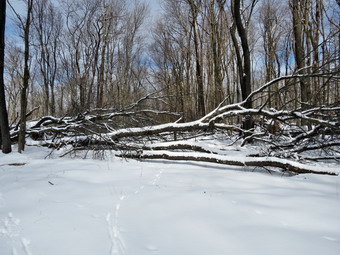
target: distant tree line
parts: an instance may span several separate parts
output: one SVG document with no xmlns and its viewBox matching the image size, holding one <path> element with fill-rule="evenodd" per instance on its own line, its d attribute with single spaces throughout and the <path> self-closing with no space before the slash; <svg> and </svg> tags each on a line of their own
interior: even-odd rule
<svg viewBox="0 0 340 255">
<path fill-rule="evenodd" d="M 261 1 L 189 0 L 176 1 L 164 0 L 164 17 L 156 25 L 156 31 L 151 49 L 151 53 L 156 67 L 153 74 L 156 82 L 168 97 L 173 96 L 173 110 L 183 112 L 185 117 L 189 119 L 194 119 L 218 106 L 224 98 L 229 103 L 239 102 L 247 97 L 249 93 L 261 85 L 275 78 L 293 73 L 309 74 L 316 73 L 328 73 L 332 72 L 339 75 L 339 28 L 340 6 L 334 1 L 310 0 L 292 0 L 288 1 L 266 0 Z M 306 108 L 339 102 L 339 81 L 316 78 L 307 78 L 296 82 L 282 93 L 279 89 L 286 88 L 285 81 L 278 83 L 276 87 L 265 92 L 270 99 L 265 107 L 281 109 L 287 107 L 291 109 L 301 107 Z M 252 105 L 261 105 L 266 98 L 261 101 L 253 102 Z"/>
</svg>

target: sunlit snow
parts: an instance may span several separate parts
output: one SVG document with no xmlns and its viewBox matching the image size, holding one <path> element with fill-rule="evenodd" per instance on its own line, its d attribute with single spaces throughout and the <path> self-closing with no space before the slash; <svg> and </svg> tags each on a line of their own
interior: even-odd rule
<svg viewBox="0 0 340 255">
<path fill-rule="evenodd" d="M 49 149 L 30 146 L 23 154 L 13 153 L 8 155 L 0 154 L 0 254 L 47 255 L 92 255 L 96 254 L 135 255 L 159 254 L 164 255 L 244 255 L 249 254 L 274 255 L 318 255 L 322 254 L 338 255 L 340 250 L 340 177 L 316 175 L 301 175 L 290 177 L 279 174 L 271 175 L 266 172 L 255 172 L 253 168 L 235 167 L 189 162 L 124 160 L 108 155 L 106 160 L 59 157 L 64 152 L 59 152 L 48 158 Z"/>
</svg>

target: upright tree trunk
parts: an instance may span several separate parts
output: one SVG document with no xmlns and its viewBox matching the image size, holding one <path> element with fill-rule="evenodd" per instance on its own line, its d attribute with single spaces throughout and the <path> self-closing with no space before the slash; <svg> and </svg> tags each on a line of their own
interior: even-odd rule
<svg viewBox="0 0 340 255">
<path fill-rule="evenodd" d="M 240 7 L 241 1 L 239 0 L 232 0 L 232 10 L 234 21 L 238 34 L 240 38 L 243 55 L 242 61 L 240 57 L 240 53 L 238 53 L 237 62 L 238 67 L 239 65 L 239 76 L 241 88 L 242 100 L 244 100 L 248 97 L 251 92 L 251 66 L 250 51 L 247 36 L 247 32 L 244 27 L 241 16 L 241 5 Z M 252 119 L 249 115 L 243 122 L 243 128 L 246 130 L 253 128 L 253 123 Z M 246 108 L 252 108 L 252 101 L 248 100 L 245 105 Z M 235 34 L 233 40 L 236 52 L 240 48 L 236 45 L 237 43 L 235 39 Z"/>
<path fill-rule="evenodd" d="M 219 28 L 218 17 L 215 16 L 214 7 L 214 1 L 211 1 L 210 10 L 210 18 L 211 36 L 210 34 L 212 53 L 213 59 L 213 63 L 214 71 L 213 69 L 214 77 L 214 98 L 213 100 L 214 102 L 213 106 L 216 107 L 221 103 L 224 97 L 223 86 L 222 87 L 223 80 L 221 72 L 221 68 L 222 64 L 221 57 L 222 56 L 221 51 L 221 40 L 219 32 Z M 223 10 L 223 5 L 219 5 L 219 11 L 222 12 Z"/>
<path fill-rule="evenodd" d="M 99 69 L 97 87 L 97 102 L 96 107 L 99 108 L 103 107 L 103 103 L 104 87 L 105 78 L 104 75 L 105 62 L 106 46 L 107 45 L 105 41 L 104 40 L 104 45 L 102 46 L 101 57 L 101 61 Z"/>
<path fill-rule="evenodd" d="M 291 8 L 293 19 L 293 23 L 294 45 L 294 51 L 296 63 L 297 68 L 301 74 L 305 73 L 304 66 L 305 68 L 305 55 L 303 39 L 303 27 L 301 19 L 302 17 L 302 0 L 291 0 Z M 304 79 L 300 79 L 300 95 L 301 105 L 302 109 L 306 109 L 310 96 L 308 85 Z"/>
<path fill-rule="evenodd" d="M 11 153 L 11 144 L 9 131 L 8 116 L 7 112 L 5 96 L 4 79 L 4 59 L 5 37 L 5 32 L 6 10 L 6 0 L 0 0 L 0 56 L 0 147 L 3 153 Z"/>
<path fill-rule="evenodd" d="M 110 14 L 109 16 L 106 9 L 103 18 L 103 40 L 102 44 L 101 53 L 100 52 L 101 58 L 100 56 L 101 61 L 99 67 L 98 75 L 97 88 L 97 98 L 96 107 L 99 108 L 103 107 L 104 97 L 104 93 L 105 73 L 105 66 L 106 56 L 108 44 L 109 33 L 111 26 L 111 22 L 113 22 L 108 19 L 112 17 L 111 16 Z"/>
<path fill-rule="evenodd" d="M 233 12 L 236 28 L 241 41 L 241 45 L 243 53 L 243 69 L 243 73 L 239 73 L 241 86 L 242 99 L 245 100 L 251 92 L 251 66 L 250 53 L 247 36 L 247 33 L 243 25 L 242 18 L 241 20 L 240 5 L 241 0 L 234 0 Z M 247 109 L 252 107 L 252 103 L 250 100 L 246 105 Z M 237 63 L 241 65 L 242 65 L 242 63 Z"/>
<path fill-rule="evenodd" d="M 314 73 L 318 72 L 319 68 L 319 49 L 320 29 L 321 25 L 322 5 L 322 1 L 320 0 L 315 0 L 315 14 L 314 18 L 313 29 L 311 38 L 313 50 L 313 73 Z M 321 101 L 319 96 L 316 96 L 318 91 L 323 91 L 325 90 L 321 88 L 320 84 L 320 80 L 321 79 L 317 78 L 314 81 L 314 98 L 313 102 L 315 106 L 324 104 L 322 99 Z M 339 39 L 340 41 L 340 37 L 339 35 Z"/>
<path fill-rule="evenodd" d="M 47 65 L 46 62 L 45 48 L 44 43 L 42 38 L 41 41 L 41 59 L 42 63 L 40 64 L 41 66 L 41 72 L 43 75 L 43 83 L 44 89 L 43 87 L 44 93 L 44 107 L 43 105 L 44 111 L 44 115 L 49 115 L 50 112 L 49 107 L 50 98 L 49 83 L 47 75 L 46 66 Z"/>
<path fill-rule="evenodd" d="M 29 43 L 30 27 L 31 23 L 32 5 L 32 1 L 34 0 L 29 0 L 27 3 L 27 15 L 25 24 L 23 30 L 24 28 L 24 65 L 23 84 L 21 89 L 20 100 L 21 107 L 20 112 L 20 127 L 18 145 L 18 152 L 21 153 L 25 148 L 26 123 L 27 101 L 27 91 L 29 83 L 30 76 L 29 69 L 29 56 L 30 52 Z"/>
<path fill-rule="evenodd" d="M 197 28 L 198 7 L 195 5 L 194 0 L 189 0 L 189 2 L 192 14 L 192 24 L 191 24 L 193 31 L 194 46 L 196 63 L 196 71 L 197 93 L 197 112 L 200 118 L 201 117 L 205 115 L 205 108 L 204 93 L 203 76 L 203 72 L 200 57 L 199 40 Z"/>
<path fill-rule="evenodd" d="M 54 92 L 58 65 L 58 47 L 60 43 L 61 18 L 60 14 L 52 4 L 50 0 L 35 0 L 31 19 L 35 29 L 34 29 L 33 33 L 36 37 L 37 42 L 35 46 L 38 57 L 37 62 L 40 67 L 40 71 L 43 81 L 43 103 L 42 107 L 44 115 L 55 115 L 55 96 Z"/>
</svg>

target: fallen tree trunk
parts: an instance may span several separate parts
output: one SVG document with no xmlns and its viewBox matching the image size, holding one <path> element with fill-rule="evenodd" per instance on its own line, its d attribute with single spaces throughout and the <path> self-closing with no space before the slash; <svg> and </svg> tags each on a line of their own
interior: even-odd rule
<svg viewBox="0 0 340 255">
<path fill-rule="evenodd" d="M 318 167 L 303 164 L 288 160 L 271 157 L 234 157 L 217 155 L 197 154 L 187 153 L 165 152 L 155 152 L 146 151 L 139 153 L 135 153 L 119 154 L 115 156 L 126 158 L 143 159 L 160 159 L 173 160 L 188 161 L 203 162 L 214 163 L 233 166 L 254 167 L 273 167 L 282 169 L 283 172 L 288 171 L 297 174 L 303 174 L 307 173 L 338 176 L 339 168 L 337 172 L 327 171 L 321 171 L 316 168 Z"/>
<path fill-rule="evenodd" d="M 311 167 L 294 161 L 310 156 L 304 152 L 311 152 L 321 160 L 340 158 L 340 118 L 339 114 L 340 108 L 340 102 L 304 110 L 291 108 L 287 105 L 279 110 L 266 108 L 269 99 L 262 101 L 260 106 L 250 109 L 244 107 L 249 100 L 264 99 L 263 93 L 271 86 L 278 82 L 285 80 L 305 78 L 307 76 L 301 74 L 277 78 L 252 92 L 248 98 L 238 103 L 226 105 L 224 101 L 215 109 L 200 119 L 180 124 L 179 114 L 161 110 L 141 109 L 141 103 L 146 100 L 154 99 L 151 94 L 120 110 L 106 109 L 97 109 L 72 117 L 64 117 L 58 118 L 50 116 L 43 117 L 28 128 L 26 133 L 34 140 L 40 140 L 42 145 L 58 149 L 70 144 L 74 150 L 85 149 L 98 151 L 103 150 L 121 151 L 122 156 L 134 158 L 155 158 L 202 161 L 239 166 L 264 167 L 274 167 L 296 173 L 317 173 L 324 174 L 329 172 L 310 168 Z M 179 136 L 182 141 L 206 134 L 212 134 L 215 132 L 222 135 L 216 139 L 230 140 L 222 146 L 244 146 L 250 143 L 256 144 L 258 151 L 251 153 L 260 157 L 245 157 L 241 159 L 225 158 L 223 149 L 212 151 L 202 143 L 198 145 L 191 142 L 160 144 L 162 142 L 177 141 Z M 150 114 L 155 117 L 159 115 L 178 119 L 173 122 L 155 125 L 159 121 L 154 118 L 149 119 Z M 254 121 L 254 128 L 249 130 L 242 130 L 243 119 L 250 116 Z M 194 156 L 189 154 L 169 154 L 172 151 L 194 151 L 206 154 L 198 154 Z M 148 151 L 167 150 L 169 153 L 148 153 Z M 17 131 L 11 131 L 12 138 L 17 137 Z M 301 126 L 302 121 L 309 124 L 309 128 Z M 332 74 L 327 74 L 333 79 L 340 79 Z M 313 74 L 317 77 L 324 77 L 324 74 Z M 247 137 L 239 136 L 247 132 Z M 218 158 L 221 153 L 223 158 Z M 286 85 L 285 89 L 292 85 Z"/>
</svg>

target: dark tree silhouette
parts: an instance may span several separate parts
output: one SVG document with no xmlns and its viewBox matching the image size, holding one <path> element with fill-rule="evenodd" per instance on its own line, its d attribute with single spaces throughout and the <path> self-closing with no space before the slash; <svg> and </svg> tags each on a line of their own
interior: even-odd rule
<svg viewBox="0 0 340 255">
<path fill-rule="evenodd" d="M 5 37 L 5 32 L 6 10 L 6 0 L 0 0 L 0 11 L 1 9 L 0 18 L 0 134 L 1 132 L 0 141 L 0 146 L 4 153 L 11 153 L 11 144 L 9 132 L 8 117 L 5 98 L 4 79 L 4 59 Z"/>
</svg>

